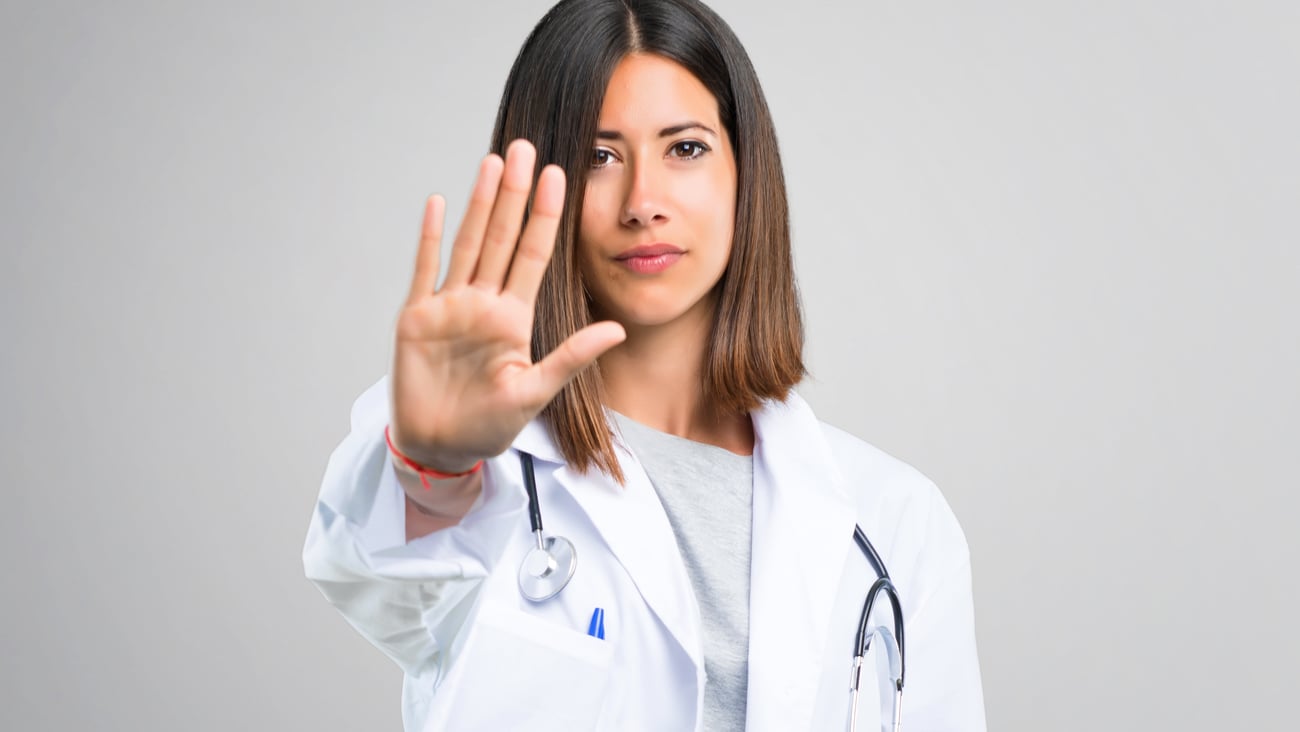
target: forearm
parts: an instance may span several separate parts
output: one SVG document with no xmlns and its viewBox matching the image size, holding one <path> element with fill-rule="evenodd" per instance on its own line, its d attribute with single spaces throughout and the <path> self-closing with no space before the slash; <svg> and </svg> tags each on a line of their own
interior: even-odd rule
<svg viewBox="0 0 1300 732">
<path fill-rule="evenodd" d="M 427 478 L 427 488 L 418 473 L 406 466 L 399 460 L 391 460 L 406 498 L 406 538 L 408 542 L 436 531 L 456 525 L 463 518 L 480 494 L 482 487 L 482 470 L 469 475 L 443 479 Z"/>
</svg>

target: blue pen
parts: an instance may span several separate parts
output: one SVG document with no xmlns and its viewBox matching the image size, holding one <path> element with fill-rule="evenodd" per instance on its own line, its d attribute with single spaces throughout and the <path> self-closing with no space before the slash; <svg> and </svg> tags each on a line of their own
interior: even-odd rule
<svg viewBox="0 0 1300 732">
<path fill-rule="evenodd" d="M 604 622 L 605 612 L 601 607 L 595 607 L 589 624 L 588 635 L 604 640 L 605 636 L 605 631 Z"/>
</svg>

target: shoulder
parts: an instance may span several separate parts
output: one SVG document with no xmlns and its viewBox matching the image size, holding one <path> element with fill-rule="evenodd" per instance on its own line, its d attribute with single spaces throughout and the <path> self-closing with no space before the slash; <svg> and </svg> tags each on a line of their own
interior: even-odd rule
<svg viewBox="0 0 1300 732">
<path fill-rule="evenodd" d="M 916 468 L 875 446 L 840 428 L 819 420 L 822 437 L 844 479 L 851 484 L 863 486 L 869 484 L 879 490 L 909 494 L 927 494 L 938 493 L 935 484 Z"/>
<path fill-rule="evenodd" d="M 912 577 L 925 576 L 927 585 L 969 566 L 969 548 L 964 532 L 946 499 L 933 481 L 916 468 L 840 428 L 818 421 L 824 441 L 839 471 L 841 486 L 855 506 L 863 529 L 886 557 L 892 573 Z"/>
</svg>

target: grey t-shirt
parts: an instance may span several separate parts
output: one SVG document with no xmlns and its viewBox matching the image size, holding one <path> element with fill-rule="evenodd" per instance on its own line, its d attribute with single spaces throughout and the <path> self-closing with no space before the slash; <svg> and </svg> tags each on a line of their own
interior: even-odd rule
<svg viewBox="0 0 1300 732">
<path fill-rule="evenodd" d="M 666 511 L 701 610 L 706 682 L 704 700 L 704 729 L 708 732 L 745 730 L 753 480 L 753 457 L 737 455 L 725 449 L 660 432 L 615 413 L 623 437 L 646 471 Z"/>
</svg>

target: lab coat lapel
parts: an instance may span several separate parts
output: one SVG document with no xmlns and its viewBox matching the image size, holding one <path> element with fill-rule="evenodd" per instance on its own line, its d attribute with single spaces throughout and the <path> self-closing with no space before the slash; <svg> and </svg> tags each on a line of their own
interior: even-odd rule
<svg viewBox="0 0 1300 732">
<path fill-rule="evenodd" d="M 698 606 L 677 546 L 675 535 L 656 492 L 639 462 L 616 441 L 616 450 L 627 481 L 626 486 L 620 486 L 611 478 L 595 469 L 585 474 L 569 469 L 541 423 L 534 420 L 516 440 L 515 447 L 533 454 L 535 458 L 561 464 L 554 470 L 553 477 L 574 499 L 598 532 L 610 551 L 631 578 L 644 600 L 692 660 L 702 683 L 703 657 Z"/>
<path fill-rule="evenodd" d="M 855 514 L 819 423 L 803 399 L 793 394 L 785 403 L 770 402 L 752 415 L 756 432 L 750 601 L 748 731 L 809 729 L 821 679 L 831 619 L 844 563 L 852 546 Z M 849 650 L 845 649 L 847 687 Z"/>
</svg>

